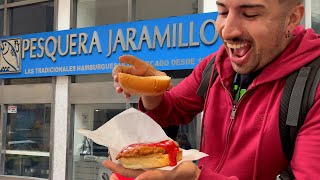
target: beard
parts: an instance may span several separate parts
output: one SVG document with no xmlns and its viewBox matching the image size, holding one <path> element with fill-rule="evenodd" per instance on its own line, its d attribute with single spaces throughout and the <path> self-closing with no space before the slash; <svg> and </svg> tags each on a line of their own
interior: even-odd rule
<svg viewBox="0 0 320 180">
<path fill-rule="evenodd" d="M 239 65 L 232 64 L 233 67 L 236 71 L 237 72 L 241 74 L 247 74 L 258 71 L 262 69 L 278 58 L 286 48 L 291 41 L 293 39 L 285 38 L 286 34 L 286 31 L 284 25 L 284 20 L 280 22 L 278 27 L 276 31 L 274 32 L 275 36 L 272 37 L 266 36 L 265 40 L 266 39 L 275 40 L 267 47 L 261 48 L 259 49 L 253 41 L 252 47 L 253 49 L 252 56 L 252 60 L 250 64 L 246 65 L 246 67 Z"/>
</svg>

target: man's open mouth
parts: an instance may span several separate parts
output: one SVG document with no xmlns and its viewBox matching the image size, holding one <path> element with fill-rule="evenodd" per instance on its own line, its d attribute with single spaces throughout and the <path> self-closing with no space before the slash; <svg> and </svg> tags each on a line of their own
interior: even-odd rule
<svg viewBox="0 0 320 180">
<path fill-rule="evenodd" d="M 241 57 L 245 56 L 250 49 L 251 49 L 251 45 L 247 43 L 237 44 L 233 44 L 227 43 L 227 47 L 230 48 L 231 52 L 232 52 L 233 56 L 241 58 Z"/>
</svg>

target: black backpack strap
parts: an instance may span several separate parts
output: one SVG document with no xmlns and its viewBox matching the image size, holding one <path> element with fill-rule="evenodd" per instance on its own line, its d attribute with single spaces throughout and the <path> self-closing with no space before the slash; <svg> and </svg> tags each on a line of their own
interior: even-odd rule
<svg viewBox="0 0 320 180">
<path fill-rule="evenodd" d="M 289 167 L 280 174 L 277 178 L 277 180 L 294 180 L 294 176 L 290 165 Z"/>
<path fill-rule="evenodd" d="M 283 150 L 288 161 L 290 162 L 292 158 L 296 138 L 299 130 L 301 126 L 302 126 L 307 115 L 314 102 L 314 98 L 318 85 L 320 77 L 320 57 L 319 57 L 306 66 L 299 69 L 299 71 L 295 72 L 288 77 L 285 84 L 283 92 L 280 106 L 279 125 L 281 141 Z M 280 179 L 293 179 L 294 177 L 290 165 L 285 171 L 280 174 Z"/>
<path fill-rule="evenodd" d="M 210 81 L 211 75 L 214 67 L 215 57 L 215 55 L 211 60 L 206 66 L 202 74 L 202 78 L 201 82 L 197 91 L 197 95 L 200 96 L 204 97 L 205 100 L 207 92 L 207 91 L 209 87 L 211 87 L 212 84 L 215 80 L 218 75 L 218 73 L 214 68 L 214 76 L 211 82 Z"/>
</svg>

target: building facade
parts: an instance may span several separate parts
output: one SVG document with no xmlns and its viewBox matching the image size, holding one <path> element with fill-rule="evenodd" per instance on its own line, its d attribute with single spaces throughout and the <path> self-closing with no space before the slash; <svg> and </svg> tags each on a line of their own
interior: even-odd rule
<svg viewBox="0 0 320 180">
<path fill-rule="evenodd" d="M 93 130 L 99 127 L 116 115 L 129 108 L 137 106 L 138 98 L 134 97 L 127 100 L 114 92 L 112 74 L 93 74 L 22 78 L 0 78 L 0 108 L 1 114 L 0 119 L 1 147 L 0 162 L 0 179 L 15 179 L 19 180 L 28 179 L 75 180 L 81 179 L 94 180 L 106 180 L 111 172 L 96 162 L 85 159 L 84 155 L 108 156 L 108 149 L 95 143 L 76 132 L 77 128 L 83 128 Z M 186 0 L 182 2 L 178 0 L 82 0 L 0 0 L 0 39 L 29 34 L 58 31 L 140 21 L 216 11 L 215 1 L 209 0 Z M 192 148 L 199 148 L 199 130 L 201 115 L 198 115 L 191 124 L 178 127 L 170 127 L 165 131 L 171 133 L 180 138 L 186 137 Z M 320 2 L 316 0 L 305 0 L 306 11 L 303 25 L 308 28 L 313 27 L 320 34 Z M 169 76 L 173 77 L 173 83 L 177 84 L 193 70 L 173 70 L 166 71 Z M 2 50 L 6 48 L 1 45 Z"/>
</svg>

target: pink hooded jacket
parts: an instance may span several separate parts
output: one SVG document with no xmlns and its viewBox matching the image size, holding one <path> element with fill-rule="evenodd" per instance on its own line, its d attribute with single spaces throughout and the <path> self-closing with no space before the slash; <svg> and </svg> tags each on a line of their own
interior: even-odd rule
<svg viewBox="0 0 320 180">
<path fill-rule="evenodd" d="M 252 83 L 245 94 L 237 104 L 233 106 L 231 94 L 231 84 L 235 73 L 232 68 L 227 54 L 223 46 L 213 54 L 204 59 L 194 70 L 192 74 L 171 90 L 165 93 L 162 101 L 159 107 L 146 113 L 162 126 L 166 126 L 174 124 L 185 124 L 190 122 L 197 114 L 203 110 L 202 135 L 201 151 L 207 153 L 209 156 L 200 160 L 199 165 L 202 171 L 199 179 L 211 180 L 234 179 L 247 180 L 251 179 L 264 180 L 274 180 L 278 174 L 287 167 L 288 163 L 282 150 L 279 129 L 279 110 L 281 97 L 286 77 L 291 73 L 320 56 L 320 36 L 310 29 L 305 30 L 300 26 L 293 31 L 295 38 L 277 59 L 270 63 Z M 304 124 L 300 130 L 297 138 L 293 157 L 291 164 L 296 179 L 319 179 L 320 175 L 320 90 L 318 87 L 312 109 L 308 113 Z M 217 56 L 215 65 L 219 75 L 208 92 L 206 101 L 201 97 L 197 96 L 196 92 L 202 78 L 202 72 L 213 56 Z M 230 115 L 234 107 L 236 112 L 233 120 Z"/>
</svg>

